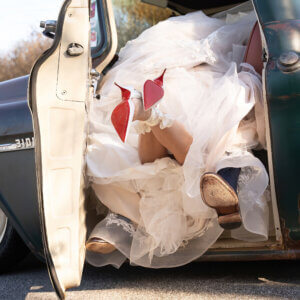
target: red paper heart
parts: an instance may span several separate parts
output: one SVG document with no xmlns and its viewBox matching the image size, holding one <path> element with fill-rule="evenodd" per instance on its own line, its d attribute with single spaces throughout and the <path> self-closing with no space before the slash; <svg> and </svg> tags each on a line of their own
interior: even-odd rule
<svg viewBox="0 0 300 300">
<path fill-rule="evenodd" d="M 160 99 L 161 100 L 164 95 L 164 91 L 162 87 L 157 84 L 153 81 L 151 80 L 147 80 L 144 85 L 143 101 L 144 105 L 144 110 L 147 110 L 157 103 Z"/>
<path fill-rule="evenodd" d="M 130 120 L 130 105 L 128 101 L 125 101 L 116 106 L 112 113 L 111 118 L 112 123 L 121 140 L 125 142 L 127 132 Z"/>
</svg>

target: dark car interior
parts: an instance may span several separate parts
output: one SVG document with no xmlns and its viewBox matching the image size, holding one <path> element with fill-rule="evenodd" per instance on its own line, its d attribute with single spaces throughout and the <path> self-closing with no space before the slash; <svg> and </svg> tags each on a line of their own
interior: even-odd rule
<svg viewBox="0 0 300 300">
<path fill-rule="evenodd" d="M 205 10 L 210 9 L 210 12 L 213 13 L 224 10 L 224 8 L 229 8 L 245 2 L 247 2 L 247 0 L 214 0 L 206 1 L 184 0 L 171 0 L 173 1 L 165 0 L 142 0 L 142 3 L 143 2 L 163 7 L 168 7 L 171 9 L 180 13 L 186 13 L 193 10 Z"/>
</svg>

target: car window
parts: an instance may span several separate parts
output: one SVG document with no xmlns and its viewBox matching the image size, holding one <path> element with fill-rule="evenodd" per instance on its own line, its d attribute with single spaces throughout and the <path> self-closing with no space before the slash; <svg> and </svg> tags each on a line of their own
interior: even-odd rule
<svg viewBox="0 0 300 300">
<path fill-rule="evenodd" d="M 166 19 L 172 15 L 172 11 L 170 9 L 157 7 L 152 5 L 141 3 L 141 0 L 113 0 L 115 18 L 117 27 L 118 37 L 118 50 L 124 46 L 126 42 L 135 38 L 143 31 L 161 21 Z"/>
<path fill-rule="evenodd" d="M 99 43 L 98 40 L 100 36 L 100 25 L 98 21 L 98 13 L 97 4 L 96 0 L 91 0 L 91 10 L 90 14 L 91 32 L 91 47 L 97 47 L 98 43 Z"/>
</svg>

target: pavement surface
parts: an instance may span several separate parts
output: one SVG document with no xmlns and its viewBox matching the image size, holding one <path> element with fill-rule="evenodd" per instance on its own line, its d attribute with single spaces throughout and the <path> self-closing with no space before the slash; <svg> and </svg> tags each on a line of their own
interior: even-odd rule
<svg viewBox="0 0 300 300">
<path fill-rule="evenodd" d="M 155 270 L 125 265 L 118 270 L 112 267 L 96 268 L 86 265 L 84 271 L 81 287 L 67 291 L 67 299 L 107 299 L 111 300 L 120 299 L 227 299 L 300 299 L 300 261 L 271 261 L 269 262 L 231 262 L 223 263 L 217 262 L 193 263 L 180 268 Z M 0 275 L 0 300 L 10 299 L 14 300 L 25 299 L 57 299 L 50 283 L 45 265 L 37 260 L 32 256 L 30 256 L 10 273 Z"/>
</svg>

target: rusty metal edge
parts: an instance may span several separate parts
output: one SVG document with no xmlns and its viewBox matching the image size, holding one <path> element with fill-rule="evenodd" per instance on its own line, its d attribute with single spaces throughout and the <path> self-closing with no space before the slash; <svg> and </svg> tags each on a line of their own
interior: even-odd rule
<svg viewBox="0 0 300 300">
<path fill-rule="evenodd" d="M 300 259 L 300 249 L 290 250 L 269 250 L 267 249 L 263 250 L 255 249 L 251 250 L 249 249 L 245 251 L 241 250 L 231 250 L 230 252 L 218 251 L 209 251 L 201 257 L 196 260 L 197 262 L 206 261 L 253 261 L 274 260 L 295 260 Z"/>
</svg>

